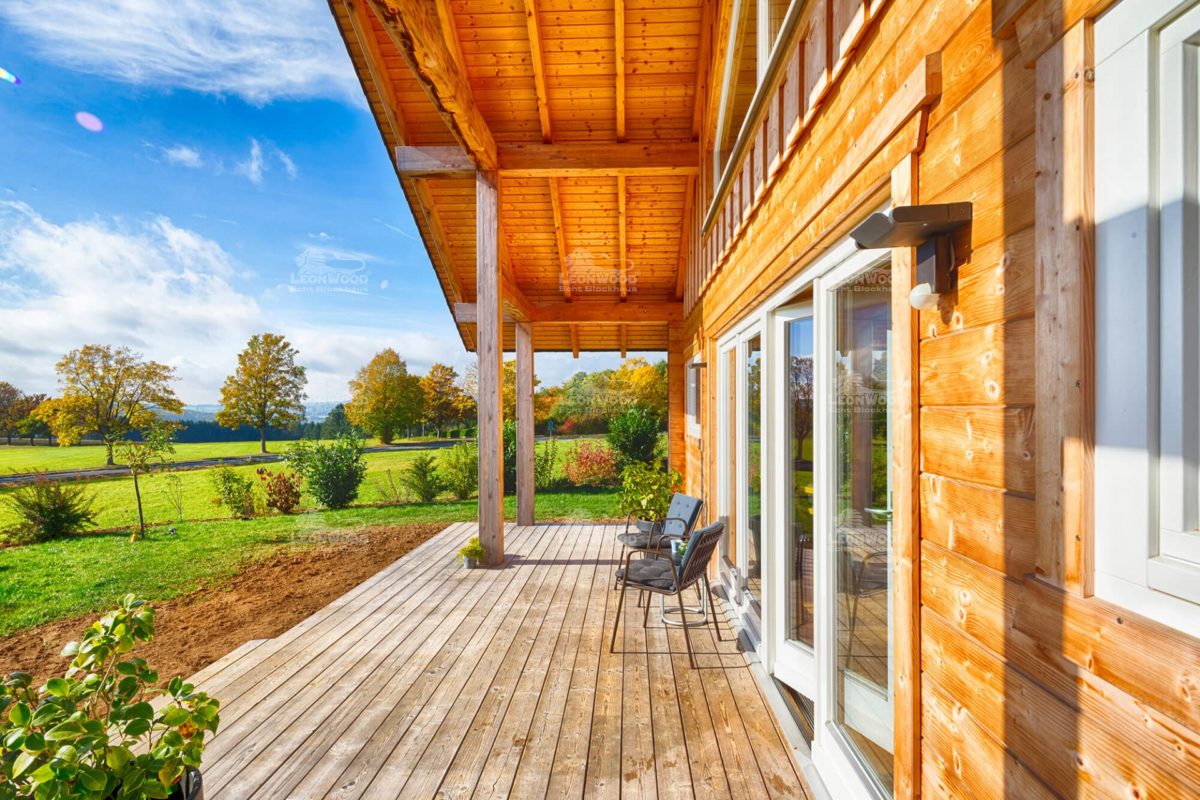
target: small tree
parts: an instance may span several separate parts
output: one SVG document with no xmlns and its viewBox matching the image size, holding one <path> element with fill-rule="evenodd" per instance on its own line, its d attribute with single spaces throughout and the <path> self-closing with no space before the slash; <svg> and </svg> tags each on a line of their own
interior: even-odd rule
<svg viewBox="0 0 1200 800">
<path fill-rule="evenodd" d="M 27 484 L 4 496 L 3 501 L 19 519 L 18 525 L 5 532 L 6 537 L 22 542 L 41 542 L 79 532 L 94 524 L 94 495 L 90 495 L 83 484 L 49 480 L 44 474 L 37 474 L 32 483 Z"/>
<path fill-rule="evenodd" d="M 16 386 L 4 381 L 0 381 L 0 430 L 7 438 L 7 444 L 11 446 L 13 433 L 17 430 L 17 425 L 22 416 L 19 405 L 22 393 Z"/>
<path fill-rule="evenodd" d="M 282 335 L 268 333 L 252 336 L 246 347 L 238 356 L 238 365 L 235 373 L 227 378 L 221 389 L 222 410 L 217 413 L 216 421 L 224 427 L 235 429 L 243 425 L 253 426 L 259 431 L 261 452 L 266 454 L 266 431 L 268 427 L 291 427 L 303 421 L 306 378 L 305 368 L 295 363 L 298 352 Z"/>
<path fill-rule="evenodd" d="M 401 482 L 408 489 L 422 502 L 432 502 L 445 488 L 445 484 L 437 471 L 434 457 L 428 453 L 424 453 L 413 459 L 401 474 Z"/>
<path fill-rule="evenodd" d="M 145 529 L 143 507 L 139 483 L 139 476 L 148 473 L 157 466 L 165 464 L 168 456 L 175 454 L 172 438 L 176 430 L 175 426 L 167 423 L 156 422 L 143 431 L 143 437 L 141 441 L 122 440 L 117 446 L 118 455 L 128 468 L 132 479 L 138 516 L 138 528 L 131 537 L 131 541 L 137 541 L 145 537 Z"/>
<path fill-rule="evenodd" d="M 164 492 L 171 507 L 175 509 L 178 521 L 183 523 L 184 517 L 184 498 L 185 496 L 183 482 L 182 478 L 177 474 L 172 473 L 164 476 Z"/>
<path fill-rule="evenodd" d="M 458 500 L 468 500 L 478 487 L 478 447 L 474 444 L 465 443 L 454 446 L 443 451 L 442 462 L 442 473 L 446 480 L 447 487 Z"/>
<path fill-rule="evenodd" d="M 257 510 L 254 495 L 254 485 L 252 480 L 231 467 L 226 466 L 214 470 L 210 475 L 210 482 L 216 494 L 213 503 L 223 506 L 229 510 L 232 517 L 246 519 L 254 516 Z"/>
<path fill-rule="evenodd" d="M 22 398 L 22 407 L 18 411 L 23 411 L 25 415 L 17 421 L 16 428 L 19 433 L 29 439 L 30 446 L 34 446 L 34 438 L 40 436 L 45 437 L 49 443 L 51 433 L 49 425 L 43 420 L 34 415 L 37 408 L 49 398 L 44 394 L 25 394 Z"/>
<path fill-rule="evenodd" d="M 611 421 L 607 438 L 610 447 L 618 453 L 625 464 L 636 463 L 648 463 L 653 461 L 657 447 L 660 422 L 658 417 L 649 409 L 634 406 Z"/>
<path fill-rule="evenodd" d="M 435 363 L 430 368 L 427 374 L 419 379 L 423 395 L 424 404 L 422 420 L 434 428 L 439 438 L 444 427 L 457 418 L 461 404 L 457 394 L 461 391 L 457 384 L 458 374 L 453 368 L 445 364 Z"/>
<path fill-rule="evenodd" d="M 344 435 L 351 435 L 355 434 L 354 427 L 348 419 L 344 404 L 340 403 L 333 407 L 321 425 L 320 438 L 324 440 L 332 440 Z"/>
</svg>

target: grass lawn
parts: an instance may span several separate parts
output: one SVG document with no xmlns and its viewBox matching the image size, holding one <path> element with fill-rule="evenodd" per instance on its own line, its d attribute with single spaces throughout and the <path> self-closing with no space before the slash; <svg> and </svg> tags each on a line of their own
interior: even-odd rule
<svg viewBox="0 0 1200 800">
<path fill-rule="evenodd" d="M 363 507 L 288 516 L 272 516 L 242 521 L 178 523 L 174 538 L 157 528 L 142 542 L 131 543 L 126 534 L 91 534 L 41 544 L 0 549 L 0 637 L 26 627 L 80 614 L 105 610 L 128 591 L 153 600 L 165 600 L 233 575 L 246 560 L 263 558 L 284 548 L 317 546 L 352 533 L 359 526 L 424 522 L 453 522 L 473 519 L 478 511 L 475 500 L 369 508 Z M 538 493 L 536 511 L 539 519 L 571 518 L 576 519 L 614 517 L 616 504 L 614 492 L 577 490 Z M 515 497 L 505 497 L 506 515 L 515 520 Z"/>
</svg>

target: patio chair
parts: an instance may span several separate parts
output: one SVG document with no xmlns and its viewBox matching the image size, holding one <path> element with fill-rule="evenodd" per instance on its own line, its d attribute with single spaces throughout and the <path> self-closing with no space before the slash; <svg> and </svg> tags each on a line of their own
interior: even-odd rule
<svg viewBox="0 0 1200 800">
<path fill-rule="evenodd" d="M 714 608 L 712 592 L 707 576 L 708 568 L 724 530 L 724 522 L 719 521 L 700 530 L 693 535 L 681 560 L 677 563 L 670 553 L 650 550 L 630 550 L 625 559 L 624 568 L 617 574 L 620 592 L 609 652 L 615 652 L 615 642 L 620 623 L 626 590 L 631 588 L 660 595 L 677 597 L 682 619 L 684 612 L 683 591 L 702 583 L 709 600 L 709 605 Z M 683 625 L 689 660 L 692 667 L 698 666 L 690 642 L 689 626 Z M 712 613 L 710 617 L 717 640 L 721 640 L 716 614 Z M 647 625 L 650 603 L 646 603 L 642 626 Z"/>
<path fill-rule="evenodd" d="M 633 515 L 627 517 L 625 531 L 617 536 L 622 545 L 621 559 L 625 559 L 625 549 L 661 551 L 664 545 L 672 539 L 684 539 L 688 537 L 699 519 L 703 501 L 681 493 L 674 493 L 665 520 L 650 522 L 635 519 Z"/>
<path fill-rule="evenodd" d="M 845 661 L 846 667 L 850 668 L 858 619 L 859 601 L 863 598 L 886 592 L 890 589 L 889 574 L 888 551 L 884 549 L 862 554 L 850 554 L 849 558 L 841 557 L 842 573 L 841 581 L 848 608 L 848 633 Z"/>
</svg>

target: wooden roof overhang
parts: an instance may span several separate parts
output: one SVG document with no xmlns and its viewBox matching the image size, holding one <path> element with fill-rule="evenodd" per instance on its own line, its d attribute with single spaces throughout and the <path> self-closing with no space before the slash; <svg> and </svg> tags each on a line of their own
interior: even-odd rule
<svg viewBox="0 0 1200 800">
<path fill-rule="evenodd" d="M 669 325 L 683 323 L 683 280 L 699 163 L 700 118 L 708 48 L 706 18 L 712 0 L 329 0 L 465 346 L 475 349 L 476 230 L 474 169 L 495 170 L 499 175 L 501 281 L 506 320 L 530 322 L 536 351 L 666 350 Z M 504 349 L 515 347 L 512 325 L 505 325 Z"/>
</svg>

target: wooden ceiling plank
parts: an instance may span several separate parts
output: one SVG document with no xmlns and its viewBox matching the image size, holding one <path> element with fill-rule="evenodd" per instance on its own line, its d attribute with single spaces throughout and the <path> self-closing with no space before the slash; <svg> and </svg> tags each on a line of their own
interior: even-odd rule
<svg viewBox="0 0 1200 800">
<path fill-rule="evenodd" d="M 542 52 L 542 42 L 536 0 L 524 0 L 525 13 L 537 99 L 539 120 L 543 141 L 548 143 L 552 141 L 552 133 L 549 110 L 549 104 Z"/>
<path fill-rule="evenodd" d="M 615 51 L 616 107 L 616 137 L 618 141 L 624 141 L 626 137 L 626 103 L 625 80 L 625 0 L 614 0 Z"/>
<path fill-rule="evenodd" d="M 483 170 L 494 170 L 498 164 L 496 142 L 474 99 L 467 76 L 461 67 L 461 56 L 456 54 L 457 36 L 451 36 L 448 43 L 443 21 L 436 7 L 419 0 L 371 0 L 372 7 L 388 35 L 454 135 Z M 452 25 L 452 18 L 444 21 Z"/>
<path fill-rule="evenodd" d="M 564 228 L 563 223 L 562 207 L 557 178 L 551 177 L 549 181 L 549 185 L 555 233 L 563 295 L 565 300 L 569 302 L 571 298 L 571 287 Z"/>
</svg>

